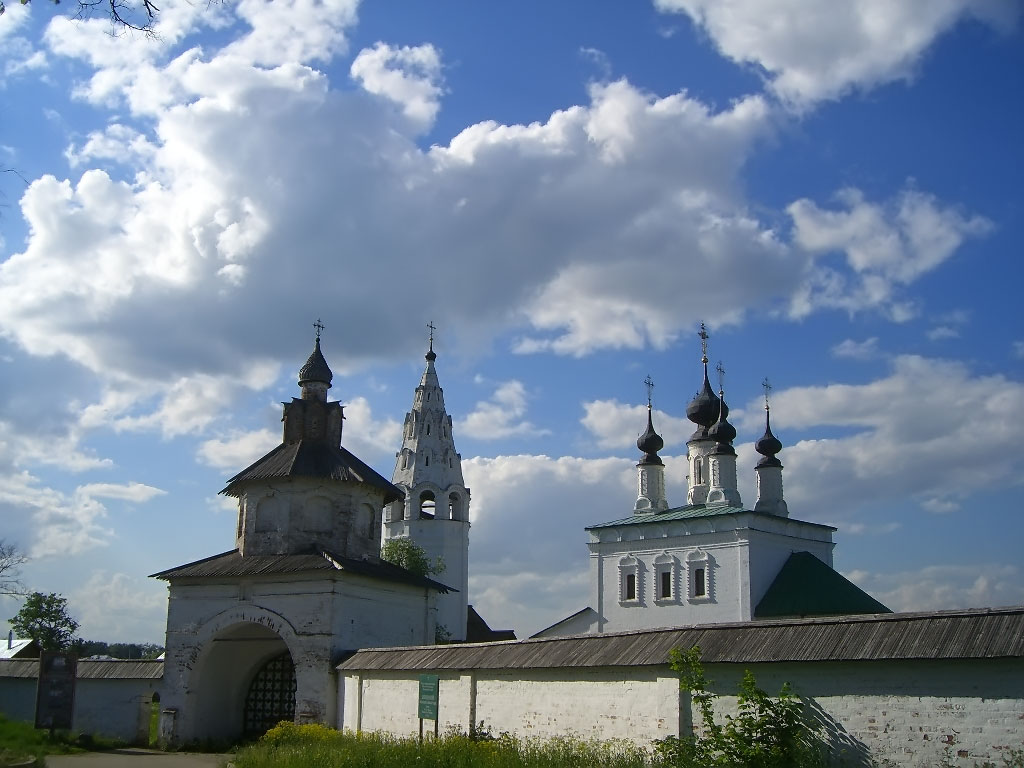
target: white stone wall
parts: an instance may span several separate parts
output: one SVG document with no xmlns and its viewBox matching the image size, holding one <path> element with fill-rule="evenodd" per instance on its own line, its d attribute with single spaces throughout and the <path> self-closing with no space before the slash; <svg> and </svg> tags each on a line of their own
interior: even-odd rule
<svg viewBox="0 0 1024 768">
<path fill-rule="evenodd" d="M 831 567 L 833 545 L 831 528 L 780 517 L 743 513 L 597 529 L 590 531 L 592 605 L 599 615 L 596 632 L 610 632 L 750 620 L 756 607 L 789 556 L 795 551 L 809 551 Z M 691 594 L 687 558 L 699 550 L 707 556 L 707 595 L 698 599 Z M 657 600 L 657 559 L 667 555 L 675 558 L 673 585 L 674 595 L 670 600 Z M 624 557 L 637 559 L 638 597 L 632 601 L 621 600 L 621 563 Z"/>
<path fill-rule="evenodd" d="M 148 743 L 150 707 L 151 698 L 163 682 L 159 679 L 76 679 L 72 731 L 90 733 L 123 740 L 128 743 Z M 37 681 L 33 678 L 0 677 L 0 713 L 14 721 L 34 722 Z"/>
<path fill-rule="evenodd" d="M 775 694 L 787 680 L 833 740 L 836 761 L 858 766 L 871 759 L 909 768 L 932 768 L 944 762 L 969 768 L 987 760 L 999 764 L 1009 749 L 1024 749 L 1024 659 L 828 662 L 750 665 L 760 687 Z M 522 737 L 549 737 L 570 734 L 603 740 L 622 738 L 647 747 L 656 739 L 679 734 L 701 719 L 667 667 L 576 668 L 442 672 L 439 696 L 441 731 L 453 724 L 464 730 L 481 720 L 496 733 L 506 731 Z M 354 730 L 380 730 L 408 736 L 418 731 L 416 712 L 419 672 L 343 672 L 339 675 L 340 697 L 346 702 L 337 725 Z M 735 708 L 735 695 L 744 665 L 710 664 L 706 668 L 719 716 Z M 431 731 L 434 724 L 427 720 L 424 730 Z"/>
</svg>

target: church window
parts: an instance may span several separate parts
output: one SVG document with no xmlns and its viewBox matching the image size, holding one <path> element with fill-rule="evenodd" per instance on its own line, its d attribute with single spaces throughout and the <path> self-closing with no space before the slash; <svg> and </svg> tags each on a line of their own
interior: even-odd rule
<svg viewBox="0 0 1024 768">
<path fill-rule="evenodd" d="M 687 577 L 687 599 L 692 602 L 709 602 L 713 600 L 712 593 L 712 565 L 709 555 L 697 548 L 686 555 Z"/>
<path fill-rule="evenodd" d="M 694 462 L 694 485 L 699 485 L 703 484 L 702 469 L 702 459 L 698 456 Z"/>
<path fill-rule="evenodd" d="M 451 458 L 449 458 L 449 467 L 450 469 L 453 468 L 453 459 Z"/>
<path fill-rule="evenodd" d="M 430 436 L 430 425 L 429 422 L 426 426 L 426 435 Z"/>
<path fill-rule="evenodd" d="M 435 497 L 433 491 L 425 491 L 420 494 L 419 501 L 419 512 L 418 517 L 421 519 L 434 519 L 435 515 Z"/>
<path fill-rule="evenodd" d="M 429 466 L 429 455 L 425 455 L 424 458 L 424 464 L 425 466 Z"/>
<path fill-rule="evenodd" d="M 676 572 L 677 560 L 666 552 L 662 552 L 654 561 L 654 568 L 655 576 L 654 585 L 655 593 L 654 597 L 657 602 L 672 602 L 676 600 L 674 584 Z"/>
<path fill-rule="evenodd" d="M 619 561 L 620 589 L 620 603 L 634 603 L 639 602 L 641 591 L 639 561 L 631 555 L 627 555 Z"/>
</svg>

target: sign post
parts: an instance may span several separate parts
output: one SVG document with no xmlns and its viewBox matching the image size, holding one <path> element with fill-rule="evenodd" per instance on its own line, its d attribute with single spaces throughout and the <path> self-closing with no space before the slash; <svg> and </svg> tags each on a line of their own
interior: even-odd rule
<svg viewBox="0 0 1024 768">
<path fill-rule="evenodd" d="M 418 713 L 419 721 L 419 739 L 422 744 L 423 736 L 423 719 L 430 719 L 434 720 L 434 732 L 435 740 L 438 736 L 438 710 L 439 688 L 439 676 L 432 674 L 421 674 L 419 678 Z"/>
<path fill-rule="evenodd" d="M 35 728 L 62 729 L 70 730 L 72 726 L 77 658 L 75 654 L 56 651 L 43 651 L 40 657 L 38 678 L 35 723 Z"/>
</svg>

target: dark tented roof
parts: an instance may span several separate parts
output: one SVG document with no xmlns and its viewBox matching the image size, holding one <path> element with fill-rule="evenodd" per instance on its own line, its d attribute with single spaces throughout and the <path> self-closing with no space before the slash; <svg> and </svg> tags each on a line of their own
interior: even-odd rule
<svg viewBox="0 0 1024 768">
<path fill-rule="evenodd" d="M 729 623 L 628 632 L 520 640 L 515 642 L 360 650 L 339 665 L 338 670 L 445 670 L 666 665 L 670 649 L 700 646 L 705 663 L 744 663 L 934 659 L 1024 658 L 1024 606 L 1008 608 Z"/>
<path fill-rule="evenodd" d="M 754 616 L 758 619 L 766 618 L 890 613 L 889 609 L 809 552 L 795 552 L 790 555 L 754 611 Z"/>
<path fill-rule="evenodd" d="M 403 493 L 390 482 L 343 447 L 330 445 L 322 441 L 301 440 L 291 443 L 283 443 L 230 479 L 221 493 L 230 496 L 238 496 L 241 492 L 241 487 L 246 481 L 272 478 L 309 477 L 366 483 L 384 491 L 386 504 L 404 497 Z"/>
<path fill-rule="evenodd" d="M 78 660 L 76 670 L 76 679 L 147 679 L 158 680 L 163 676 L 164 662 L 157 660 L 132 661 L 122 660 L 104 660 L 98 661 Z M 36 679 L 38 675 L 38 659 L 19 659 L 17 660 L 0 660 L 0 678 L 25 678 Z"/>
<path fill-rule="evenodd" d="M 588 526 L 586 530 L 652 523 L 659 523 L 672 520 L 678 520 L 698 518 L 706 518 L 729 515 L 745 514 L 760 517 L 789 520 L 808 526 L 835 531 L 836 527 L 810 522 L 797 520 L 793 518 L 783 518 L 764 512 L 758 512 L 728 505 L 723 503 L 713 503 L 711 504 L 699 504 L 676 507 L 657 512 L 642 514 L 633 514 L 628 517 L 608 522 Z"/>
<path fill-rule="evenodd" d="M 384 560 L 365 560 L 342 557 L 323 550 L 302 554 L 260 556 L 254 555 L 243 556 L 237 549 L 153 574 L 150 577 L 168 580 L 191 578 L 232 578 L 242 576 L 267 575 L 317 571 L 350 573 L 378 579 L 431 588 L 443 593 L 458 591 L 439 582 L 420 576 Z"/>
<path fill-rule="evenodd" d="M 509 629 L 503 630 L 497 630 L 491 629 L 484 619 L 477 612 L 472 605 L 467 605 L 466 642 L 472 643 L 498 641 L 509 641 L 517 639 L 514 630 Z"/>
</svg>

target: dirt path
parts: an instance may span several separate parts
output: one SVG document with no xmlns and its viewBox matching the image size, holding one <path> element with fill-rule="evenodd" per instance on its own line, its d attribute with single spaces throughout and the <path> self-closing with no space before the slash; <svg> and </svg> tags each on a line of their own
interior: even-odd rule
<svg viewBox="0 0 1024 768">
<path fill-rule="evenodd" d="M 46 757 L 46 768 L 216 768 L 226 764 L 230 754 L 171 753 L 142 749 L 130 748 L 105 752 L 97 752 L 59 756 L 55 755 Z"/>
</svg>

